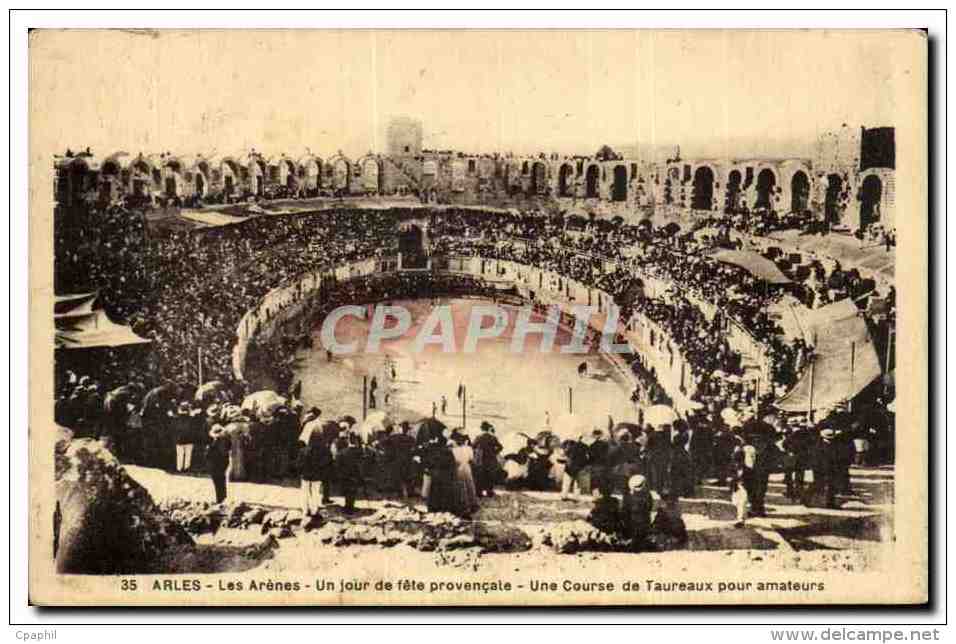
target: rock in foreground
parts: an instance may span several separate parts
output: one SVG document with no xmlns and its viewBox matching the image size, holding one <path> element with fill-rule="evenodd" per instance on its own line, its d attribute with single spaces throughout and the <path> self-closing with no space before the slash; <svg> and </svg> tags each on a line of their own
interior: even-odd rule
<svg viewBox="0 0 956 644">
<path fill-rule="evenodd" d="M 90 439 L 73 440 L 64 435 L 56 447 L 56 488 L 57 511 L 54 521 L 54 554 L 58 572 L 78 574 L 127 574 L 162 572 L 168 568 L 169 558 L 192 550 L 194 543 L 185 530 L 159 510 L 146 490 L 131 478 L 112 454 L 100 442 Z"/>
</svg>

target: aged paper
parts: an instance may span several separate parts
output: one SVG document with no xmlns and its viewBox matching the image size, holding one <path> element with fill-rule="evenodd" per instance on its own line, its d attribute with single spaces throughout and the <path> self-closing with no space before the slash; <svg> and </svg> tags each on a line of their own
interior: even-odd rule
<svg viewBox="0 0 956 644">
<path fill-rule="evenodd" d="M 213 31 L 34 30 L 30 35 L 30 598 L 40 605 L 409 605 L 915 604 L 928 601 L 927 378 L 927 41 L 918 31 Z"/>
</svg>

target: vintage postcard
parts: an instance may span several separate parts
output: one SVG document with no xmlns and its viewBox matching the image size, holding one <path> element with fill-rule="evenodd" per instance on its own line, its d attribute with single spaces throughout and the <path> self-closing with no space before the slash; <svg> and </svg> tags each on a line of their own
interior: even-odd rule
<svg viewBox="0 0 956 644">
<path fill-rule="evenodd" d="M 928 601 L 927 40 L 925 31 L 273 30 L 33 30 L 30 35 L 30 517 L 30 599 L 38 605 L 470 605 L 918 604 Z"/>
</svg>

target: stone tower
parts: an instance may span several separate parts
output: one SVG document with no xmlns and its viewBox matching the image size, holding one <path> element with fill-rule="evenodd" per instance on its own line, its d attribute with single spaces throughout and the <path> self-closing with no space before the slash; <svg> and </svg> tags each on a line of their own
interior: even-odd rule
<svg viewBox="0 0 956 644">
<path fill-rule="evenodd" d="M 394 157 L 417 157 L 421 155 L 423 134 L 423 129 L 421 121 L 408 117 L 396 117 L 390 121 L 387 130 L 387 155 Z"/>
</svg>

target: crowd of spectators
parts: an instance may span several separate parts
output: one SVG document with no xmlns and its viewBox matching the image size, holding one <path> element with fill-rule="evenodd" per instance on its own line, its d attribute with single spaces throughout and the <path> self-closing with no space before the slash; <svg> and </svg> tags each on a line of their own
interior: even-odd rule
<svg viewBox="0 0 956 644">
<path fill-rule="evenodd" d="M 114 206 L 102 209 L 87 206 L 80 219 L 58 225 L 57 270 L 59 290 L 98 290 L 110 314 L 129 323 L 135 332 L 152 341 L 149 360 L 139 363 L 145 385 L 196 382 L 201 372 L 204 380 L 233 378 L 231 358 L 239 320 L 271 290 L 309 272 L 320 272 L 348 262 L 395 256 L 398 246 L 397 223 L 410 217 L 427 221 L 430 255 L 460 255 L 509 260 L 546 269 L 609 293 L 626 313 L 638 312 L 662 327 L 690 365 L 693 379 L 707 395 L 714 372 L 739 376 L 744 368 L 742 356 L 728 344 L 725 331 L 731 323 L 740 326 L 765 349 L 776 385 L 792 386 L 814 349 L 801 337 L 789 337 L 770 311 L 783 296 L 805 303 L 818 295 L 814 285 L 824 283 L 827 299 L 853 297 L 869 285 L 857 274 L 811 262 L 803 283 L 783 287 L 766 285 L 742 268 L 717 261 L 707 253 L 713 244 L 735 247 L 726 230 L 707 245 L 691 231 L 683 233 L 673 224 L 655 229 L 646 220 L 638 225 L 546 212 L 457 208 L 429 209 L 332 209 L 309 213 L 253 217 L 232 225 L 170 233 L 150 238 L 142 212 Z M 381 279 L 350 280 L 323 301 L 329 304 L 377 297 L 415 287 L 411 277 L 400 285 Z M 295 342 L 280 342 L 271 367 L 277 382 L 291 380 L 287 362 Z M 641 277 L 669 284 L 665 292 L 648 294 L 641 287 Z M 892 305 L 883 318 L 892 320 Z M 770 259 L 784 260 L 768 251 Z"/>
</svg>

